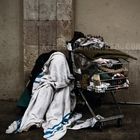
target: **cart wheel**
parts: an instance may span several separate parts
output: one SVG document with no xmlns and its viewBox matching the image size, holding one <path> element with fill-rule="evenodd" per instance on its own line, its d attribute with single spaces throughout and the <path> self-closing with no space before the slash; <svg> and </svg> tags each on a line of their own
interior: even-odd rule
<svg viewBox="0 0 140 140">
<path fill-rule="evenodd" d="M 118 119 L 117 120 L 117 127 L 121 127 L 122 125 L 122 119 L 120 118 Z"/>
</svg>

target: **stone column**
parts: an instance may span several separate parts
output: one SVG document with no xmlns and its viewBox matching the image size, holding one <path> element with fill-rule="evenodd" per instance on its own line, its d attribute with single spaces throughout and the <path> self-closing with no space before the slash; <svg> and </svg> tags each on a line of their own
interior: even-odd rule
<svg viewBox="0 0 140 140">
<path fill-rule="evenodd" d="M 64 47 L 66 42 L 66 41 L 71 40 L 71 36 L 72 38 L 74 28 L 73 27 L 73 0 L 57 0 L 57 45 L 58 49 Z"/>
<path fill-rule="evenodd" d="M 73 7 L 72 0 L 24 0 L 24 28 L 23 26 L 24 32 L 24 64 L 25 78 L 29 76 L 26 76 L 29 74 L 33 66 L 35 61 L 37 58 L 39 54 L 55 49 L 59 49 L 64 47 L 67 40 L 70 40 L 73 32 Z"/>
<path fill-rule="evenodd" d="M 29 75 L 32 68 L 36 59 L 38 56 L 38 44 L 39 40 L 38 39 L 39 33 L 39 28 L 38 23 L 39 19 L 38 8 L 39 8 L 38 4 L 38 0 L 24 0 L 23 7 L 24 12 L 23 27 L 23 33 L 24 41 L 23 39 L 24 49 L 24 70 L 25 80 L 28 76 L 26 75 Z"/>
</svg>

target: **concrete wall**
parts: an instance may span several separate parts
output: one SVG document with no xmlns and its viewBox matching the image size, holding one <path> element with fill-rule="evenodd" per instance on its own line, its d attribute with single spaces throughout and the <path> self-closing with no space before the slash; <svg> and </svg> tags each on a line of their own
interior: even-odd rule
<svg viewBox="0 0 140 140">
<path fill-rule="evenodd" d="M 24 82 L 23 75 L 23 51 L 22 44 L 22 1 L 16 0 L 0 0 L 0 99 L 16 99 L 21 91 L 23 87 L 23 80 Z"/>
<path fill-rule="evenodd" d="M 130 65 L 130 73 L 129 75 L 131 83 L 131 86 L 127 92 L 121 96 L 118 96 L 124 101 L 140 101 L 139 85 L 140 81 L 139 76 L 140 78 L 140 43 L 139 39 L 140 35 L 140 27 L 139 29 L 140 21 L 140 11 L 139 7 L 140 1 L 138 0 L 85 0 L 25 0 L 21 1 L 17 0 L 1 0 L 0 3 L 0 62 L 1 65 L 0 70 L 0 99 L 4 99 L 17 98 L 23 87 L 23 69 L 25 73 L 25 78 L 28 78 L 29 73 L 33 66 L 35 61 L 39 54 L 46 52 L 52 49 L 58 49 L 64 47 L 65 41 L 71 39 L 73 31 L 73 4 L 74 2 L 75 29 L 83 32 L 86 34 L 100 35 L 103 36 L 107 43 L 111 45 L 113 49 L 114 48 L 120 49 L 138 58 L 138 61 L 133 61 Z M 22 24 L 23 26 L 23 41 L 22 38 Z M 23 48 L 24 50 L 24 59 L 23 56 Z M 24 61 L 24 69 L 23 66 L 23 59 Z M 22 1 L 23 3 L 23 10 L 22 7 Z M 23 23 L 21 22 L 23 17 Z M 22 17 L 22 12 L 24 14 Z"/>
<path fill-rule="evenodd" d="M 138 58 L 138 61 L 132 61 L 130 64 L 130 70 L 129 77 L 131 85 L 127 93 L 123 94 L 119 94 L 119 96 L 120 100 L 127 101 L 135 101 L 140 102 L 140 94 L 139 90 L 140 76 L 140 27 L 139 29 L 140 21 L 140 1 L 138 0 L 85 0 L 75 0 L 75 30 L 81 31 L 85 33 L 86 34 L 99 35 L 103 36 L 106 42 L 113 48 L 120 49 Z"/>
</svg>

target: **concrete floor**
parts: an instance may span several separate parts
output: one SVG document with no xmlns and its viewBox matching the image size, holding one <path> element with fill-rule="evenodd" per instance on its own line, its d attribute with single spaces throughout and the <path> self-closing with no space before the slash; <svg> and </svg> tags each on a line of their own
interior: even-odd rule
<svg viewBox="0 0 140 140">
<path fill-rule="evenodd" d="M 123 126 L 121 127 L 116 127 L 116 122 L 112 122 L 104 127 L 103 131 L 100 131 L 94 128 L 84 129 L 76 131 L 68 130 L 66 134 L 62 139 L 63 140 L 140 140 L 140 106 L 128 105 L 121 105 L 121 109 L 125 117 L 123 120 Z M 42 129 L 38 129 L 30 130 L 30 131 L 18 134 L 14 134 L 8 135 L 5 134 L 5 130 L 10 123 L 17 117 L 16 112 L 16 102 L 0 101 L 0 140 L 43 140 L 43 133 Z M 110 110 L 112 106 L 106 106 L 102 107 L 104 111 L 101 112 L 104 112 L 105 114 L 109 114 L 105 110 L 105 109 Z M 87 108 L 86 110 L 85 108 L 83 112 L 88 116 Z"/>
</svg>

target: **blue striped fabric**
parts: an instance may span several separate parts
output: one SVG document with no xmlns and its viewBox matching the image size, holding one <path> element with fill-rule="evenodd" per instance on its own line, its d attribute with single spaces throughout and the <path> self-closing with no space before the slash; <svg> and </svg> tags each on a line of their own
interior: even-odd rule
<svg viewBox="0 0 140 140">
<path fill-rule="evenodd" d="M 68 113 L 68 114 L 64 116 L 61 122 L 55 125 L 51 128 L 48 128 L 46 132 L 44 132 L 44 137 L 49 138 L 53 136 L 55 132 L 59 131 L 59 130 L 63 129 L 63 125 L 67 124 L 70 117 L 71 113 Z"/>
</svg>

